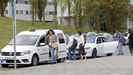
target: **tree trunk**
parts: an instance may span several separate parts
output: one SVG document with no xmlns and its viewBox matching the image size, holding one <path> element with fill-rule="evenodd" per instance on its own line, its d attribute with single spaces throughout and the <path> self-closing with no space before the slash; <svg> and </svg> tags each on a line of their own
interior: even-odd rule
<svg viewBox="0 0 133 75">
<path fill-rule="evenodd" d="M 71 27 L 71 5 L 70 0 L 68 0 L 68 26 Z"/>
<path fill-rule="evenodd" d="M 98 34 L 100 31 L 100 26 L 99 19 L 99 15 L 97 15 L 97 21 L 96 28 Z"/>
<path fill-rule="evenodd" d="M 54 14 L 53 18 L 55 25 L 56 30 L 58 28 L 57 19 L 57 0 L 53 0 L 54 6 Z"/>
<path fill-rule="evenodd" d="M 4 10 L 2 8 L 1 15 L 2 17 L 6 16 L 4 14 Z"/>
</svg>

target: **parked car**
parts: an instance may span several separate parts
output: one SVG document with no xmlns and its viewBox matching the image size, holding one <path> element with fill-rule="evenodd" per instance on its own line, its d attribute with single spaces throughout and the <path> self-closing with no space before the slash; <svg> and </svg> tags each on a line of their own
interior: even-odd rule
<svg viewBox="0 0 133 75">
<path fill-rule="evenodd" d="M 48 61 L 50 60 L 49 55 L 49 47 L 45 42 L 45 37 L 48 30 L 49 29 L 41 29 L 39 30 L 32 30 L 31 32 L 31 30 L 20 32 L 16 37 L 16 63 L 20 65 L 27 64 L 38 65 L 38 63 L 45 62 L 43 61 Z M 13 40 L 10 43 L 4 47 L 1 51 L 0 64 L 1 62 L 2 67 L 8 67 L 8 65 L 13 64 L 14 64 L 14 55 Z M 63 59 L 67 56 L 66 51 L 67 50 L 66 47 L 66 43 L 64 34 L 62 30 L 54 30 L 55 33 L 57 37 L 58 41 L 58 56 L 57 60 L 61 60 L 63 57 Z"/>
<path fill-rule="evenodd" d="M 113 41 L 112 39 L 108 39 L 111 37 L 103 36 L 91 36 L 87 37 L 87 40 L 85 46 L 85 50 L 87 54 L 85 55 L 93 57 L 101 56 L 105 55 L 110 56 L 114 53 L 117 48 L 118 44 L 118 41 Z"/>
<path fill-rule="evenodd" d="M 88 36 L 96 36 L 98 34 L 95 32 L 89 32 L 85 35 Z"/>
</svg>

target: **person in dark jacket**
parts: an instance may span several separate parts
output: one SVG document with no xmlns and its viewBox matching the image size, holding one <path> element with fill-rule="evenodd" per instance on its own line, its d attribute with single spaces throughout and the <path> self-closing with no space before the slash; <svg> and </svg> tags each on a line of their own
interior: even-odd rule
<svg viewBox="0 0 133 75">
<path fill-rule="evenodd" d="M 129 44 L 130 55 L 133 55 L 132 50 L 133 52 L 133 28 L 129 28 L 131 29 L 128 29 L 129 37 L 128 36 L 129 41 L 128 46 Z"/>
</svg>

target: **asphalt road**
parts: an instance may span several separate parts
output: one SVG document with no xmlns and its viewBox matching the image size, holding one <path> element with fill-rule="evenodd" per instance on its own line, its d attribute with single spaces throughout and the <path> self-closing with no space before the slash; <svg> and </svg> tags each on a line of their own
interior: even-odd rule
<svg viewBox="0 0 133 75">
<path fill-rule="evenodd" d="M 133 75 L 133 70 L 132 72 L 133 68 L 133 56 L 129 56 L 128 53 L 128 51 L 126 47 L 124 47 L 125 49 L 124 48 L 125 55 L 119 56 L 116 55 L 117 53 L 112 56 L 108 57 L 103 57 L 93 58 L 95 59 L 90 58 L 86 60 L 78 60 L 74 62 L 72 61 L 68 63 L 68 62 L 53 64 L 55 65 L 47 64 L 43 64 L 38 66 L 32 67 L 34 66 L 27 66 L 29 67 L 23 66 L 22 66 L 16 69 L 13 69 L 13 67 L 9 68 L 0 68 L 0 75 Z"/>
</svg>

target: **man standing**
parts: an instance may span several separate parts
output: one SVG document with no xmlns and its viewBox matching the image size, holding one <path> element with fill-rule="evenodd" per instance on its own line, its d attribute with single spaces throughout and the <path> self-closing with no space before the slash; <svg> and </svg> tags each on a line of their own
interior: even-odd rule
<svg viewBox="0 0 133 75">
<path fill-rule="evenodd" d="M 132 53 L 133 49 L 133 28 L 129 28 L 131 29 L 128 29 L 128 33 L 130 34 L 128 38 L 129 40 L 129 44 L 128 42 L 130 53 L 130 55 L 133 55 Z"/>
<path fill-rule="evenodd" d="M 69 38 L 68 47 L 68 61 L 66 62 L 70 62 L 70 61 L 73 57 L 74 62 L 76 59 L 76 52 L 75 54 L 77 45 L 77 40 L 75 39 L 73 35 L 72 34 Z M 72 55 L 73 55 L 73 56 L 72 57 Z"/>
<path fill-rule="evenodd" d="M 114 39 L 115 41 L 119 41 L 118 46 L 118 55 L 124 55 L 122 48 L 122 46 L 124 42 L 124 37 L 122 33 L 118 31 L 116 31 L 116 33 L 114 35 Z"/>
</svg>

